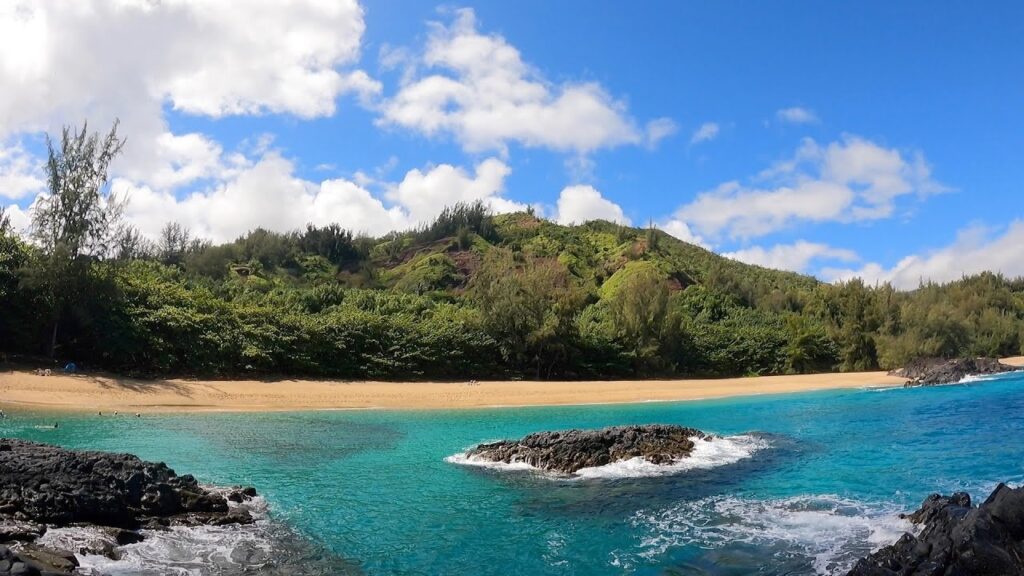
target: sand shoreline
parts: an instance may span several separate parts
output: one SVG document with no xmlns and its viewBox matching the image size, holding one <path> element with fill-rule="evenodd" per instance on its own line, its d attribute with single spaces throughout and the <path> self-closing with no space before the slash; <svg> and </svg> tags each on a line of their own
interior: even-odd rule
<svg viewBox="0 0 1024 576">
<path fill-rule="evenodd" d="M 140 380 L 110 376 L 88 375 L 66 375 L 38 376 L 29 371 L 0 371 L 0 406 L 9 409 L 26 409 L 80 412 L 255 412 L 323 410 L 382 409 L 412 410 L 514 407 L 554 405 L 591 405 L 679 401 L 850 388 L 902 386 L 904 379 L 889 376 L 884 372 L 838 373 L 709 379 L 610 381 L 483 381 L 475 383 L 459 382 L 352 382 L 284 379 L 277 381 Z M 1024 356 L 1003 360 L 1024 367 Z"/>
</svg>

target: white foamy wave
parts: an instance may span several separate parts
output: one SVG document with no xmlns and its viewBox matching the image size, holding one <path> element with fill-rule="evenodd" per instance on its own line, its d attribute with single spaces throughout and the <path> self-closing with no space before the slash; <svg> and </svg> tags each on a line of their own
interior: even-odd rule
<svg viewBox="0 0 1024 576">
<path fill-rule="evenodd" d="M 508 463 L 504 462 L 487 460 L 476 455 L 470 456 L 467 451 L 446 457 L 445 462 L 461 465 L 485 468 L 502 471 L 538 471 L 540 470 L 525 462 L 514 462 Z"/>
<path fill-rule="evenodd" d="M 1021 376 L 1021 372 L 1017 371 L 1011 371 L 997 374 L 973 375 L 968 375 L 961 379 L 958 383 L 963 384 L 992 381 L 999 380 L 1010 377 L 1017 377 Z"/>
<path fill-rule="evenodd" d="M 778 554 L 789 555 L 796 553 L 806 557 L 817 574 L 829 575 L 845 573 L 861 557 L 897 540 L 905 532 L 913 532 L 914 526 L 908 521 L 899 517 L 900 510 L 891 505 L 862 503 L 832 495 L 766 500 L 756 500 L 722 496 L 684 503 L 666 510 L 652 513 L 641 512 L 634 517 L 633 525 L 647 532 L 642 538 L 643 558 L 655 558 L 676 547 L 691 546 L 712 549 L 741 544 L 763 547 Z"/>
<path fill-rule="evenodd" d="M 676 474 L 690 470 L 707 469 L 735 463 L 751 456 L 759 450 L 766 448 L 770 445 L 767 440 L 751 435 L 738 435 L 726 437 L 715 437 L 710 440 L 695 439 L 694 449 L 688 457 L 682 458 L 670 464 L 656 464 L 639 457 L 623 460 L 602 466 L 583 468 L 573 473 L 572 478 L 605 479 L 647 477 Z M 552 477 L 565 478 L 566 476 L 543 471 L 525 462 L 496 462 L 476 456 L 470 456 L 466 453 L 460 453 L 445 458 L 446 462 L 462 465 L 482 467 L 502 471 L 528 471 L 541 472 Z"/>
<path fill-rule="evenodd" d="M 199 576 L 207 574 L 237 574 L 257 572 L 268 565 L 271 560 L 277 535 L 274 527 L 267 518 L 267 504 L 263 498 L 257 497 L 245 503 L 257 521 L 250 525 L 204 526 L 189 527 L 177 526 L 164 530 L 142 530 L 143 542 L 117 547 L 118 560 L 95 554 L 81 553 L 82 548 L 109 538 L 103 529 L 94 527 L 54 528 L 47 531 L 39 543 L 61 549 L 75 551 L 83 574 L 99 574 L 113 576 Z M 228 502 L 231 507 L 240 505 Z"/>
</svg>

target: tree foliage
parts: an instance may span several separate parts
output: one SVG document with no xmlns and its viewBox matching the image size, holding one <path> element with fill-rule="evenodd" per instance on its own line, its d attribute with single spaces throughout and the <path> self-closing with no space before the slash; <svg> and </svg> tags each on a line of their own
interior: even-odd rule
<svg viewBox="0 0 1024 576">
<path fill-rule="evenodd" d="M 86 319 L 79 313 L 85 309 L 80 299 L 91 293 L 95 279 L 91 274 L 93 260 L 110 254 L 119 230 L 123 204 L 107 190 L 108 170 L 110 164 L 123 148 L 125 142 L 117 137 L 117 121 L 108 134 L 101 138 L 99 133 L 90 133 L 85 123 L 79 131 L 64 127 L 58 147 L 47 137 L 48 159 L 46 166 L 48 193 L 39 197 L 32 210 L 32 237 L 40 249 L 35 255 L 34 265 L 25 277 L 26 284 L 39 292 L 39 303 L 48 310 L 52 327 L 49 350 L 51 356 L 56 353 L 61 322 L 68 314 L 76 314 L 79 320 Z"/>
<path fill-rule="evenodd" d="M 563 227 L 528 212 L 495 216 L 480 202 L 444 208 L 436 220 L 409 231 L 361 238 L 335 224 L 290 231 L 255 229 L 227 243 L 213 244 L 174 222 L 152 238 L 120 222 L 120 203 L 107 188 L 107 167 L 123 146 L 115 127 L 105 136 L 66 128 L 59 144 L 49 143 L 49 193 L 35 206 L 30 239 L 18 237 L 0 214 L 0 352 L 32 354 L 51 353 L 86 365 L 145 375 L 277 373 L 352 378 L 467 378 L 487 376 L 545 378 L 771 374 L 892 368 L 919 356 L 1005 356 L 1024 353 L 1024 280 L 985 273 L 946 284 L 925 284 L 910 292 L 887 285 L 869 286 L 859 280 L 827 285 L 807 276 L 738 263 L 650 228 L 636 229 L 603 220 Z"/>
</svg>

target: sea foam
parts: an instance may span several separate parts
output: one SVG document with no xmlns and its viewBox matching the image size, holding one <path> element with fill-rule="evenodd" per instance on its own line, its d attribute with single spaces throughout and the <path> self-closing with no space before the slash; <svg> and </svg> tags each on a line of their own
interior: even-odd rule
<svg viewBox="0 0 1024 576">
<path fill-rule="evenodd" d="M 601 466 L 578 469 L 570 478 L 591 479 L 608 479 L 649 477 L 675 474 L 691 470 L 707 469 L 735 463 L 750 457 L 756 452 L 770 446 L 768 441 L 753 435 L 735 435 L 737 436 L 715 437 L 710 440 L 694 439 L 694 449 L 688 457 L 682 458 L 670 464 L 654 464 L 640 457 L 623 460 Z M 481 467 L 501 471 L 534 471 L 553 478 L 566 478 L 567 476 L 541 470 L 525 462 L 496 462 L 463 452 L 445 458 L 446 462 L 460 465 Z"/>
<path fill-rule="evenodd" d="M 861 557 L 897 540 L 904 532 L 913 532 L 915 528 L 908 520 L 900 518 L 898 509 L 894 505 L 864 503 L 833 495 L 821 495 L 762 500 L 725 496 L 719 496 L 683 503 L 661 511 L 638 513 L 631 523 L 643 533 L 640 557 L 648 559 L 661 557 L 672 548 L 695 546 L 706 549 L 717 549 L 740 544 L 756 546 L 771 554 L 790 557 L 795 554 L 805 557 L 817 575 L 844 574 Z"/>
<path fill-rule="evenodd" d="M 100 555 L 88 554 L 76 554 L 81 566 L 79 571 L 84 574 L 118 576 L 197 576 L 209 574 L 228 575 L 262 572 L 271 566 L 282 540 L 282 526 L 269 521 L 266 501 L 260 496 L 246 503 L 257 522 L 248 525 L 208 526 L 177 526 L 164 530 L 141 530 L 145 538 L 142 542 L 118 547 L 119 559 L 115 560 Z M 40 540 L 41 544 L 77 552 L 88 543 L 103 539 L 103 529 L 94 527 L 50 528 Z M 239 505 L 229 501 L 230 507 Z"/>
<path fill-rule="evenodd" d="M 992 381 L 1000 380 L 1005 378 L 1020 377 L 1022 372 L 1016 371 L 1010 371 L 996 374 L 974 375 L 968 375 L 961 379 L 958 383 L 963 384 Z"/>
</svg>

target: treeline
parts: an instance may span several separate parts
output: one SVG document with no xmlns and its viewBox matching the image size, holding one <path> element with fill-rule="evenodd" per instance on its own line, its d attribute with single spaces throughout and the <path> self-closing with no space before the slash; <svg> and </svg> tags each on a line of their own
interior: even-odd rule
<svg viewBox="0 0 1024 576">
<path fill-rule="evenodd" d="M 510 377 L 539 378 L 600 378 L 767 374 L 892 368 L 918 356 L 1013 355 L 1023 352 L 1024 282 L 986 273 L 944 285 L 928 284 L 908 293 L 855 281 L 830 286 L 806 276 L 745 265 L 679 241 L 659 231 L 630 228 L 600 221 L 567 228 L 525 213 L 494 216 L 480 203 L 448 207 L 435 222 L 405 233 L 361 238 L 337 226 L 311 226 L 287 234 L 259 229 L 226 244 L 211 244 L 175 222 L 151 240 L 121 222 L 121 203 L 107 191 L 106 167 L 122 146 L 115 129 L 105 136 L 69 130 L 50 149 L 49 194 L 35 206 L 30 236 L 17 236 L 0 214 L 0 352 L 45 356 L 130 374 L 240 376 L 254 373 L 394 379 Z"/>
</svg>

